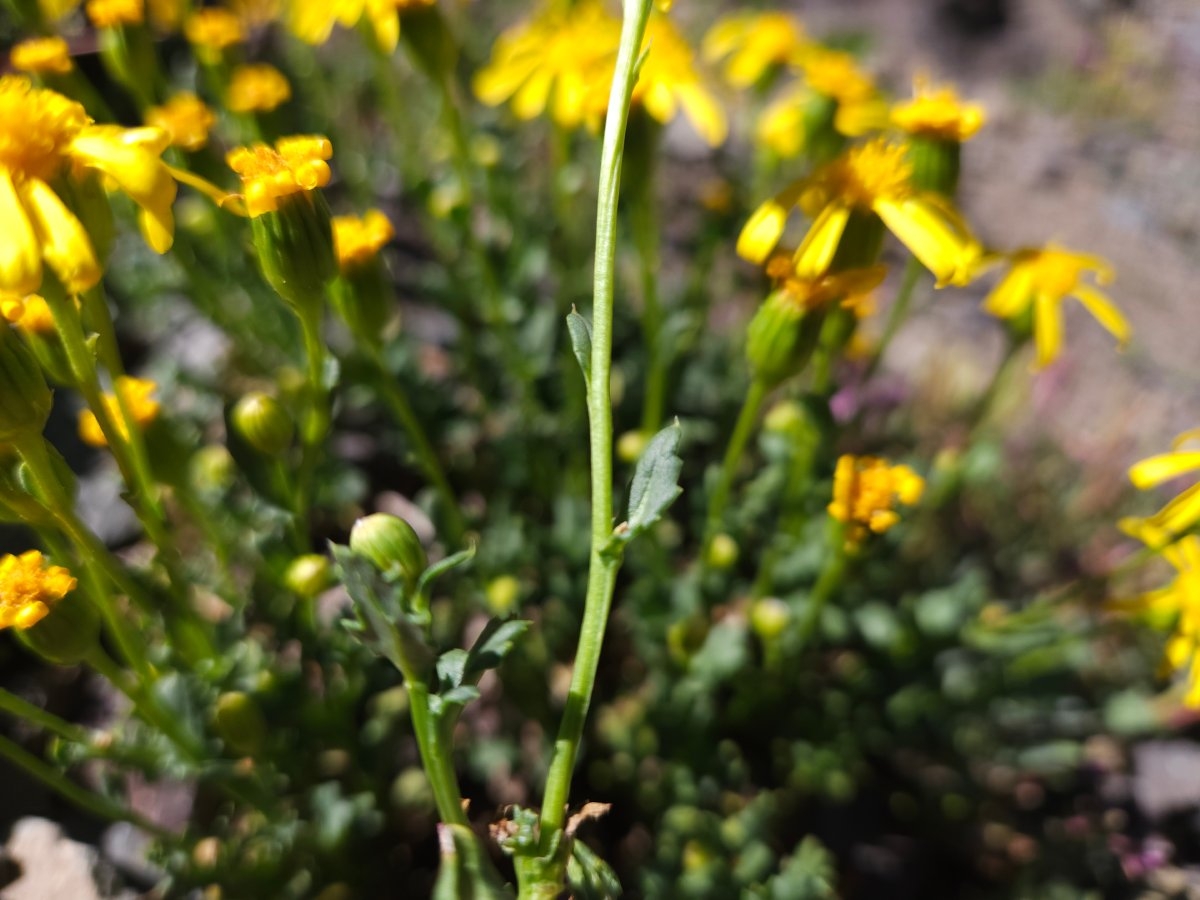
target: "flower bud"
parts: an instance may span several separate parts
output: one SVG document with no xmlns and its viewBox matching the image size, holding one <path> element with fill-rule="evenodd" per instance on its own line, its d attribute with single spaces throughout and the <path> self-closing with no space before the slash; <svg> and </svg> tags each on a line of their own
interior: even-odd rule
<svg viewBox="0 0 1200 900">
<path fill-rule="evenodd" d="M 434 795 L 427 776 L 420 767 L 410 766 L 402 771 L 393 781 L 389 793 L 393 807 L 408 814 L 431 814 L 435 808 Z"/>
<path fill-rule="evenodd" d="M 263 392 L 253 392 L 242 397 L 235 405 L 231 415 L 231 419 L 240 436 L 253 448 L 268 456 L 277 456 L 290 447 L 294 437 L 294 425 L 290 417 L 279 402 Z"/>
<path fill-rule="evenodd" d="M 914 136 L 909 139 L 909 157 L 913 166 L 911 183 L 920 190 L 936 193 L 952 201 L 957 193 L 961 162 L 961 144 L 955 140 L 934 137 Z"/>
<path fill-rule="evenodd" d="M 295 559 L 290 563 L 284 575 L 284 584 L 291 590 L 303 598 L 314 598 L 327 588 L 331 582 L 332 573 L 330 561 L 324 556 L 317 554 L 306 554 Z"/>
<path fill-rule="evenodd" d="M 804 149 L 806 155 L 814 165 L 820 165 L 833 159 L 841 152 L 846 142 L 845 137 L 836 130 L 835 121 L 838 108 L 838 100 L 815 91 L 806 104 L 803 111 Z"/>
<path fill-rule="evenodd" d="M 40 434 L 44 428 L 52 406 L 52 394 L 33 354 L 8 325 L 0 321 L 0 443 L 14 442 L 17 438 Z"/>
<path fill-rule="evenodd" d="M 860 269 L 869 269 L 878 264 L 886 231 L 884 224 L 880 218 L 872 212 L 866 212 L 856 209 L 850 213 L 833 259 L 829 267 L 829 273 L 837 273 Z"/>
<path fill-rule="evenodd" d="M 511 575 L 503 575 L 491 580 L 485 588 L 485 597 L 488 609 L 493 615 L 502 616 L 509 614 L 514 608 L 520 596 L 521 588 L 519 580 Z"/>
<path fill-rule="evenodd" d="M 806 312 L 804 305 L 796 302 L 786 289 L 780 289 L 769 295 L 751 321 L 747 331 L 746 355 L 754 377 L 773 387 L 801 370 L 807 362 L 815 346 L 824 316 L 818 311 Z"/>
<path fill-rule="evenodd" d="M 293 194 L 281 200 L 276 209 L 253 217 L 251 221 L 254 242 L 263 275 L 275 291 L 299 314 L 310 314 L 320 308 L 326 286 L 338 273 L 334 254 L 330 212 L 322 192 L 313 190 Z"/>
<path fill-rule="evenodd" d="M 782 599 L 771 597 L 756 600 L 750 611 L 750 624 L 757 635 L 764 641 L 772 641 L 781 636 L 787 628 L 791 620 L 791 609 Z"/>
<path fill-rule="evenodd" d="M 735 564 L 739 555 L 739 548 L 737 542 L 729 535 L 725 533 L 718 533 L 713 538 L 707 552 L 707 562 L 714 569 L 720 571 L 727 570 Z"/>
<path fill-rule="evenodd" d="M 628 463 L 635 463 L 641 456 L 650 440 L 642 430 L 632 430 L 624 433 L 618 438 L 616 446 L 616 456 L 622 461 Z"/>
<path fill-rule="evenodd" d="M 411 582 L 419 578 L 428 565 L 426 553 L 417 534 L 407 522 L 398 517 L 383 513 L 376 513 L 360 519 L 355 523 L 350 534 L 349 545 L 353 552 L 369 560 L 382 572 L 389 574 L 397 571 Z"/>
<path fill-rule="evenodd" d="M 236 465 L 232 456 L 227 448 L 220 444 L 211 444 L 200 448 L 193 456 L 189 468 L 190 480 L 195 489 L 203 493 L 220 493 L 231 485 L 235 477 Z"/>
<path fill-rule="evenodd" d="M 72 593 L 53 606 L 48 614 L 35 625 L 26 629 L 17 629 L 16 633 L 20 641 L 41 657 L 52 664 L 65 666 L 78 664 L 96 647 L 100 625 L 99 614 L 93 604 L 77 593 Z"/>
<path fill-rule="evenodd" d="M 239 691 L 225 692 L 218 698 L 214 713 L 214 728 L 219 737 L 235 752 L 248 756 L 253 756 L 260 752 L 267 736 L 267 726 L 259 706 L 250 695 Z"/>
</svg>

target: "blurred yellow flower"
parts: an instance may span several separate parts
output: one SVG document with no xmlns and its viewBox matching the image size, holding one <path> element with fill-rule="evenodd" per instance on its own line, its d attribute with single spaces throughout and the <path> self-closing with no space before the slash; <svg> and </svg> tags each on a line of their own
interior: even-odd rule
<svg viewBox="0 0 1200 900">
<path fill-rule="evenodd" d="M 910 182 L 912 168 L 904 145 L 877 139 L 852 148 L 808 178 L 794 183 L 754 211 L 738 238 L 737 252 L 744 258 L 761 264 L 781 238 L 791 207 L 801 204 L 814 221 L 795 254 L 797 273 L 810 279 L 825 274 L 833 260 L 853 214 L 873 214 L 936 276 L 939 286 L 968 283 L 974 273 L 983 250 L 956 210 L 942 198 L 915 191 Z"/>
<path fill-rule="evenodd" d="M 34 549 L 16 556 L 7 554 L 0 558 L 0 629 L 10 628 L 27 629 L 41 621 L 59 601 L 76 588 L 77 581 L 66 568 L 47 564 L 42 554 Z"/>
<path fill-rule="evenodd" d="M 606 102 L 620 36 L 620 22 L 610 14 L 599 0 L 581 0 L 568 8 L 556 3 L 544 9 L 530 20 L 511 27 L 496 40 L 489 64 L 477 73 L 473 82 L 474 92 L 484 104 L 496 106 L 511 100 L 512 111 L 518 119 L 527 120 L 537 117 L 547 110 L 554 121 L 566 129 L 597 122 Z"/>
<path fill-rule="evenodd" d="M 1008 319 L 1023 317 L 1032 309 L 1037 366 L 1042 368 L 1054 361 L 1061 352 L 1063 327 L 1061 305 L 1069 296 L 1079 300 L 1098 322 L 1116 338 L 1123 348 L 1131 336 L 1131 326 L 1113 302 L 1095 287 L 1081 280 L 1086 272 L 1093 272 L 1097 284 L 1107 284 L 1115 277 L 1111 265 L 1099 257 L 1071 252 L 1054 244 L 1049 244 L 1043 249 L 1026 248 L 1010 255 L 1010 270 L 986 299 L 983 307 L 997 317 Z"/>
<path fill-rule="evenodd" d="M 664 124 L 670 122 L 680 106 L 700 136 L 712 147 L 723 143 L 728 131 L 728 124 L 724 111 L 716 98 L 704 84 L 695 64 L 695 53 L 664 13 L 654 13 L 649 20 L 644 42 L 648 52 L 633 91 L 632 100 L 634 104 L 641 104 L 651 117 Z M 611 78 L 611 71 L 607 79 L 597 83 L 600 113 L 606 109 Z"/>
<path fill-rule="evenodd" d="M 13 69 L 31 74 L 65 74 L 71 71 L 73 66 L 67 41 L 57 36 L 31 38 L 20 42 L 13 46 L 10 55 L 10 61 Z"/>
<path fill-rule="evenodd" d="M 167 134 L 171 145 L 190 151 L 200 150 L 207 143 L 209 132 L 216 121 L 213 111 L 195 94 L 185 92 L 175 95 L 162 105 L 149 108 L 145 115 L 146 124 L 159 129 Z"/>
<path fill-rule="evenodd" d="M 138 204 L 141 229 L 151 247 L 161 253 L 171 246 L 173 234 L 172 205 L 176 190 L 175 182 L 159 157 L 167 142 L 166 134 L 154 128 L 127 129 L 115 125 L 94 125 L 81 105 L 53 91 L 35 88 L 23 76 L 4 76 L 0 78 L 0 235 L 0 290 L 20 294 L 33 293 L 41 285 L 43 259 L 70 293 L 85 290 L 100 280 L 101 268 L 84 226 L 53 190 L 50 184 L 67 170 L 73 177 L 80 170 L 91 169 L 109 178 Z"/>
<path fill-rule="evenodd" d="M 910 135 L 962 143 L 974 136 L 987 120 L 984 108 L 979 104 L 961 102 L 953 85 L 934 86 L 926 77 L 920 76 L 914 79 L 914 99 L 897 104 L 892 110 L 891 117 L 894 125 Z"/>
<path fill-rule="evenodd" d="M 160 405 L 152 396 L 157 389 L 156 382 L 129 376 L 123 376 L 117 379 L 116 388 L 129 411 L 136 427 L 144 428 L 156 419 L 160 410 Z M 86 444 L 100 448 L 108 446 L 107 440 L 94 413 L 88 409 L 79 413 L 79 436 Z M 104 394 L 103 399 L 104 407 L 109 417 L 116 425 L 118 431 L 125 439 L 129 437 L 128 427 L 121 413 L 121 403 L 115 394 Z"/>
<path fill-rule="evenodd" d="M 1114 601 L 1108 607 L 1119 613 L 1144 616 L 1156 625 L 1174 627 L 1165 649 L 1164 662 L 1169 669 L 1178 672 L 1186 671 L 1184 701 L 1189 707 L 1200 707 L 1200 539 L 1193 534 L 1164 548 L 1161 555 L 1178 571 L 1175 579 L 1167 586 L 1132 598 Z"/>
<path fill-rule="evenodd" d="M 188 17 L 184 27 L 184 35 L 197 51 L 197 55 L 206 63 L 213 64 L 219 61 L 224 50 L 245 40 L 245 31 L 241 21 L 232 11 L 218 7 L 206 7 L 198 10 Z"/>
<path fill-rule="evenodd" d="M 233 71 L 230 77 L 227 95 L 227 105 L 230 110 L 237 113 L 262 112 L 272 111 L 291 97 L 291 87 L 283 73 L 273 66 L 263 63 L 237 66 Z"/>
<path fill-rule="evenodd" d="M 88 0 L 85 8 L 88 18 L 96 28 L 115 28 L 120 26 L 141 24 L 144 20 L 144 5 L 143 0 Z"/>
<path fill-rule="evenodd" d="M 875 288 L 881 284 L 886 275 L 887 266 L 878 265 L 810 278 L 797 272 L 794 258 L 788 254 L 778 254 L 770 259 L 766 266 L 766 273 L 789 299 L 804 311 L 809 311 L 827 306 L 834 302 L 858 314 Z"/>
<path fill-rule="evenodd" d="M 339 269 L 343 272 L 356 268 L 375 257 L 379 252 L 394 236 L 394 228 L 386 216 L 379 210 L 371 209 L 361 217 L 351 216 L 337 216 L 332 219 L 334 247 Z"/>
<path fill-rule="evenodd" d="M 236 148 L 227 155 L 227 163 L 242 179 L 244 196 L 248 215 L 255 217 L 277 209 L 281 198 L 325 186 L 332 176 L 327 161 L 333 155 L 330 141 L 322 136 L 294 136 L 279 139 L 273 148 L 264 144 Z"/>
<path fill-rule="evenodd" d="M 80 0 L 37 0 L 37 7 L 43 18 L 52 24 L 58 22 L 76 9 L 80 4 Z"/>
<path fill-rule="evenodd" d="M 33 294 L 22 297 L 11 294 L 0 294 L 0 317 L 22 330 L 37 334 L 51 334 L 55 329 L 55 323 L 48 304 L 42 296 Z"/>
<path fill-rule="evenodd" d="M 792 15 L 776 12 L 746 12 L 722 18 L 707 33 L 701 46 L 705 60 L 712 62 L 727 58 L 724 68 L 725 79 L 732 85 L 741 88 L 749 87 L 758 82 L 769 69 L 780 66 L 799 66 L 809 48 L 802 25 Z"/>
<path fill-rule="evenodd" d="M 1200 481 L 1184 490 L 1152 516 L 1145 518 L 1125 518 L 1119 524 L 1122 530 L 1156 548 L 1172 541 L 1193 528 L 1200 520 Z M 1194 443 L 1200 434 L 1193 429 L 1180 435 L 1173 441 L 1171 452 L 1156 455 L 1140 461 L 1130 468 L 1129 475 L 1132 482 L 1139 490 L 1147 490 L 1184 475 L 1200 470 L 1200 450 L 1184 448 L 1190 443 Z"/>
<path fill-rule="evenodd" d="M 351 28 L 365 16 L 369 23 L 380 47 L 389 53 L 395 50 L 400 36 L 400 14 L 406 10 L 435 6 L 436 0 L 290 0 L 287 16 L 289 27 L 296 36 L 307 43 L 318 45 L 327 41 L 335 24 Z"/>
<path fill-rule="evenodd" d="M 890 465 L 885 459 L 867 456 L 842 455 L 837 462 L 834 475 L 833 498 L 827 509 L 832 518 L 847 525 L 847 544 L 857 544 L 871 532 L 883 534 L 900 520 L 894 509 L 895 504 L 913 505 L 920 500 L 924 489 L 924 480 L 906 465 Z"/>
</svg>

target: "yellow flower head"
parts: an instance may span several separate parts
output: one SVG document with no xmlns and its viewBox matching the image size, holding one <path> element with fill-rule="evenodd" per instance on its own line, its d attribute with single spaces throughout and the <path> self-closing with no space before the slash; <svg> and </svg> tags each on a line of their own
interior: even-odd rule
<svg viewBox="0 0 1200 900">
<path fill-rule="evenodd" d="M 743 88 L 752 86 L 760 80 L 767 71 L 775 67 L 800 65 L 809 49 L 802 25 L 792 15 L 776 12 L 746 12 L 726 17 L 718 21 L 705 36 L 702 46 L 703 57 L 711 63 L 727 57 L 724 69 L 725 79 L 735 87 Z"/>
<path fill-rule="evenodd" d="M 305 191 L 309 191 L 325 186 L 331 178 L 331 171 L 327 162 L 332 156 L 331 142 L 323 136 L 295 136 L 279 139 L 273 148 L 262 143 L 233 150 L 227 156 L 227 164 L 241 177 L 248 214 L 252 217 L 276 210 L 281 199 Z"/>
<path fill-rule="evenodd" d="M 81 105 L 51 90 L 34 88 L 24 76 L 4 76 L 0 78 L 0 235 L 0 291 L 22 294 L 35 292 L 41 284 L 43 259 L 70 293 L 83 291 L 97 282 L 102 271 L 85 228 L 49 185 L 66 169 L 74 177 L 89 169 L 106 176 L 140 206 L 139 222 L 145 239 L 160 254 L 170 247 L 173 235 L 172 205 L 176 190 L 175 182 L 159 157 L 168 142 L 165 133 L 153 128 L 126 129 L 118 126 L 93 124 Z"/>
<path fill-rule="evenodd" d="M 77 586 L 77 581 L 64 567 L 48 565 L 40 551 L 30 550 L 18 556 L 6 555 L 0 558 L 0 629 L 14 627 L 21 630 L 30 628 L 48 615 L 52 608 Z"/>
<path fill-rule="evenodd" d="M 437 0 L 290 0 L 287 16 L 289 27 L 297 37 L 310 44 L 319 45 L 327 42 L 335 23 L 347 28 L 354 27 L 365 15 L 380 47 L 388 52 L 395 50 L 400 36 L 400 14 L 407 10 L 432 7 Z"/>
<path fill-rule="evenodd" d="M 184 32 L 187 39 L 196 49 L 199 55 L 207 62 L 213 63 L 218 61 L 224 49 L 245 41 L 245 31 L 241 20 L 231 11 L 218 7 L 205 7 L 192 14 L 185 23 Z"/>
<path fill-rule="evenodd" d="M 116 28 L 121 26 L 141 24 L 144 20 L 144 5 L 143 0 L 88 0 L 85 8 L 88 18 L 96 28 Z"/>
<path fill-rule="evenodd" d="M 291 97 L 291 87 L 285 76 L 276 67 L 263 63 L 238 66 L 234 69 L 230 78 L 227 97 L 227 105 L 230 110 L 237 113 L 264 112 L 272 111 Z"/>
<path fill-rule="evenodd" d="M 881 284 L 887 274 L 887 266 L 877 265 L 861 269 L 853 269 L 833 274 L 825 274 L 816 278 L 807 278 L 797 272 L 794 259 L 790 254 L 778 254 L 770 259 L 766 266 L 766 273 L 776 284 L 778 289 L 802 311 L 810 311 L 828 306 L 834 302 L 857 313 L 875 288 Z"/>
<path fill-rule="evenodd" d="M 1144 519 L 1126 518 L 1119 523 L 1121 529 L 1154 547 L 1169 543 L 1193 528 L 1200 520 L 1200 481 L 1185 489 L 1154 515 Z M 1187 448 L 1189 444 L 1194 445 L 1200 433 L 1194 430 L 1179 435 L 1172 444 L 1171 452 L 1156 455 L 1140 461 L 1130 468 L 1129 475 L 1132 482 L 1139 490 L 1147 490 L 1200 469 L 1200 450 Z"/>
<path fill-rule="evenodd" d="M 22 297 L 15 295 L 0 294 L 0 316 L 21 330 L 36 334 L 52 334 L 55 330 L 54 318 L 44 298 L 36 293 Z"/>
<path fill-rule="evenodd" d="M 1186 672 L 1184 702 L 1191 707 L 1200 707 L 1200 538 L 1193 535 L 1184 538 L 1164 548 L 1161 555 L 1178 571 L 1176 577 L 1169 585 L 1133 598 L 1115 601 L 1108 605 L 1116 612 L 1144 616 L 1154 624 L 1173 626 L 1173 633 L 1165 647 L 1164 662 L 1169 670 Z"/>
<path fill-rule="evenodd" d="M 157 384 L 153 381 L 126 376 L 117 379 L 116 389 L 127 407 L 136 427 L 145 428 L 159 416 L 160 404 L 152 396 L 157 389 Z M 108 442 L 94 413 L 88 409 L 80 412 L 78 425 L 81 439 L 88 445 L 100 448 L 108 446 Z M 115 394 L 104 394 L 103 401 L 108 417 L 114 422 L 119 433 L 125 438 L 129 437 L 128 426 L 121 413 L 121 403 Z"/>
<path fill-rule="evenodd" d="M 334 246 L 339 269 L 343 272 L 357 268 L 375 257 L 383 247 L 391 240 L 395 233 L 392 224 L 381 211 L 372 208 L 361 218 L 353 216 L 337 216 L 332 219 Z"/>
<path fill-rule="evenodd" d="M 504 32 L 495 42 L 490 63 L 476 74 L 473 83 L 474 92 L 483 103 L 494 107 L 511 100 L 512 111 L 519 120 L 536 118 L 549 108 L 551 118 L 563 128 L 573 128 L 585 123 L 595 124 L 603 107 L 597 103 L 597 95 L 605 96 L 611 83 L 620 34 L 620 22 L 611 16 L 599 0 L 581 0 L 567 8 L 555 3 L 529 21 L 517 25 Z"/>
<path fill-rule="evenodd" d="M 891 114 L 893 124 L 910 135 L 960 143 L 964 142 L 976 134 L 986 121 L 985 109 L 979 104 L 962 102 L 952 85 L 933 86 L 927 78 L 918 76 L 914 81 L 914 99 L 895 105 Z"/>
<path fill-rule="evenodd" d="M 834 123 L 837 132 L 848 136 L 857 137 L 886 126 L 887 121 L 887 105 L 871 76 L 860 68 L 854 56 L 844 51 L 817 48 L 805 56 L 802 66 L 805 81 L 810 90 L 835 102 L 838 107 Z"/>
<path fill-rule="evenodd" d="M 808 179 L 796 182 L 755 210 L 738 238 L 737 252 L 744 258 L 761 264 L 780 240 L 791 208 L 801 204 L 814 221 L 796 252 L 796 268 L 801 277 L 814 278 L 824 274 L 832 263 L 852 214 L 874 214 L 937 277 L 938 285 L 967 283 L 975 273 L 982 252 L 980 244 L 955 209 L 942 198 L 918 192 L 911 185 L 912 166 L 906 145 L 876 139 L 851 148 Z"/>
<path fill-rule="evenodd" d="M 146 125 L 160 129 L 168 135 L 171 145 L 190 151 L 197 151 L 207 143 L 209 133 L 215 122 L 214 112 L 193 93 L 181 93 L 171 97 L 164 105 L 152 107 L 145 112 Z"/>
<path fill-rule="evenodd" d="M 648 52 L 633 91 L 632 102 L 643 106 L 650 116 L 664 124 L 670 122 L 680 106 L 697 131 L 711 147 L 723 143 L 728 131 L 728 125 L 724 111 L 711 91 L 705 86 L 695 65 L 695 53 L 666 16 L 656 12 L 649 20 L 644 42 Z M 607 82 L 599 82 L 594 96 L 601 99 L 599 105 L 601 112 L 607 106 L 610 77 Z"/>
<path fill-rule="evenodd" d="M 1092 272 L 1098 285 L 1108 284 L 1115 275 L 1109 262 L 1095 256 L 1075 253 L 1050 243 L 1043 249 L 1024 249 L 1012 254 L 1010 270 L 985 300 L 984 306 L 987 311 L 1001 318 L 1010 319 L 1024 316 L 1032 308 L 1037 365 L 1042 368 L 1054 361 L 1061 351 L 1063 330 L 1061 305 L 1069 296 L 1078 299 L 1098 322 L 1124 346 L 1132 335 L 1129 323 L 1111 300 L 1095 287 L 1083 280 L 1084 273 Z"/>
<path fill-rule="evenodd" d="M 10 54 L 10 61 L 13 69 L 31 74 L 67 74 L 73 67 L 68 44 L 63 38 L 56 36 L 30 38 L 20 42 L 13 47 Z"/>
<path fill-rule="evenodd" d="M 843 455 L 838 459 L 834 473 L 833 499 L 827 508 L 833 518 L 847 525 L 847 544 L 857 544 L 871 532 L 882 533 L 899 522 L 899 516 L 893 509 L 897 503 L 911 505 L 920 501 L 924 488 L 924 480 L 906 465 L 890 465 L 885 459 L 866 456 Z"/>
</svg>

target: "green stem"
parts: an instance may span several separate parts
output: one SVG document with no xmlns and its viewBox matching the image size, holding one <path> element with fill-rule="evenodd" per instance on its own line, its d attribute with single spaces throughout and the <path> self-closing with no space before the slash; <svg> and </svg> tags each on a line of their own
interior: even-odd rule
<svg viewBox="0 0 1200 900">
<path fill-rule="evenodd" d="M 0 755 L 8 761 L 85 811 L 101 818 L 128 822 L 162 839 L 172 839 L 175 835 L 135 813 L 98 794 L 81 787 L 70 780 L 63 774 L 7 738 L 0 736 Z"/>
<path fill-rule="evenodd" d="M 87 731 L 52 714 L 8 691 L 0 688 L 0 710 L 23 719 L 44 729 L 65 740 L 85 745 L 90 744 L 91 738 Z"/>
<path fill-rule="evenodd" d="M 56 524 L 75 545 L 87 566 L 100 572 L 128 597 L 132 604 L 146 610 L 151 606 L 138 586 L 119 563 L 76 515 L 70 499 L 56 476 L 44 439 L 39 435 L 13 443 L 29 472 L 37 491 Z M 152 683 L 158 677 L 143 650 L 145 643 L 134 635 L 126 618 L 107 597 L 97 597 L 97 604 L 112 637 L 123 655 L 145 683 Z"/>
<path fill-rule="evenodd" d="M 976 403 L 968 419 L 968 447 L 972 444 L 977 432 L 991 413 L 995 403 L 1012 370 L 1012 366 L 1023 344 L 1021 341 L 1009 340 L 1004 355 L 996 369 L 987 389 Z"/>
<path fill-rule="evenodd" d="M 890 308 L 883 333 L 866 369 L 864 380 L 868 379 L 875 374 L 891 341 L 907 316 L 914 291 L 923 270 L 922 264 L 914 257 L 910 256 L 905 267 L 902 282 L 895 300 Z"/>
<path fill-rule="evenodd" d="M 659 256 L 658 227 L 652 174 L 648 174 L 632 204 L 631 219 L 635 247 L 638 254 L 643 305 L 642 316 L 643 340 L 647 357 L 645 391 L 640 429 L 647 437 L 659 429 L 664 415 L 668 360 L 661 338 L 661 330 L 664 316 L 658 288 Z M 647 148 L 647 155 L 653 155 L 653 148 Z"/>
<path fill-rule="evenodd" d="M 754 379 L 749 386 L 733 431 L 729 440 L 718 480 L 709 499 L 706 520 L 705 536 L 701 556 L 701 565 L 704 566 L 713 540 L 721 527 L 723 518 L 729 499 L 733 482 L 744 451 L 757 422 L 768 388 L 766 383 L 760 379 Z"/>
<path fill-rule="evenodd" d="M 388 370 L 378 347 L 368 345 L 370 357 L 379 378 L 378 385 L 385 401 L 408 436 L 414 453 L 423 471 L 437 492 L 444 508 L 444 518 L 448 526 L 450 542 L 455 545 L 461 544 L 466 527 L 456 496 L 440 463 L 437 453 L 404 393 L 396 383 Z"/>
<path fill-rule="evenodd" d="M 613 529 L 612 441 L 613 431 L 610 385 L 612 355 L 617 212 L 624 143 L 636 65 L 650 11 L 652 0 L 626 0 L 622 34 L 608 106 L 599 179 L 595 259 L 592 349 L 588 401 L 592 500 L 590 565 L 584 614 L 567 702 L 548 773 L 541 813 L 539 843 L 540 857 L 546 857 L 559 840 L 565 822 L 570 786 L 594 684 L 621 557 L 604 553 Z M 535 896 L 562 885 L 566 860 L 560 856 L 538 872 L 530 887 Z M 568 841 L 559 846 L 566 852 Z"/>
<path fill-rule="evenodd" d="M 842 583 L 850 560 L 850 553 L 846 546 L 844 528 L 830 524 L 831 555 L 817 581 L 809 595 L 807 608 L 796 633 L 797 645 L 801 651 L 809 644 L 819 624 L 821 615 L 829 600 Z"/>
<path fill-rule="evenodd" d="M 324 378 L 326 351 L 321 334 L 321 305 L 316 305 L 314 313 L 300 312 L 300 319 L 306 358 L 309 401 L 301 431 L 302 453 L 294 494 L 294 513 L 298 532 L 305 547 L 309 542 L 311 509 L 315 490 L 315 476 L 321 445 L 328 432 L 330 416 L 329 397 Z"/>
<path fill-rule="evenodd" d="M 430 782 L 440 819 L 447 824 L 469 825 L 462 803 L 461 792 L 453 764 L 451 748 L 445 740 L 431 714 L 428 687 L 421 679 L 407 676 L 411 717 L 423 765 Z"/>
</svg>

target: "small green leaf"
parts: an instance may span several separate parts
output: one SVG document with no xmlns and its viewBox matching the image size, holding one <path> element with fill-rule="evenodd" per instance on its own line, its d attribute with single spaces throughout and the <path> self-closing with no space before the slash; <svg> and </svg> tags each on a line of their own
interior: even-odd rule
<svg viewBox="0 0 1200 900">
<path fill-rule="evenodd" d="M 429 584 L 448 571 L 473 559 L 476 553 L 476 549 L 473 545 L 467 549 L 449 556 L 430 566 L 419 578 L 416 588 L 416 594 L 424 595 Z"/>
<path fill-rule="evenodd" d="M 436 668 L 440 690 L 449 690 L 463 684 L 465 672 L 468 664 L 469 656 L 467 651 L 460 649 L 453 649 L 442 654 L 437 661 Z"/>
<path fill-rule="evenodd" d="M 474 683 L 487 670 L 498 666 L 529 627 L 531 623 L 525 620 L 515 619 L 505 621 L 494 618 L 485 627 L 470 650 L 469 657 L 465 662 L 465 669 L 461 682 Z"/>
<path fill-rule="evenodd" d="M 683 460 L 676 454 L 682 434 L 678 421 L 662 430 L 650 441 L 638 462 L 632 482 L 626 522 L 617 528 L 604 552 L 608 555 L 619 554 L 625 544 L 654 525 L 683 490 L 678 484 Z"/>
<path fill-rule="evenodd" d="M 567 875 L 572 895 L 580 900 L 618 900 L 622 894 L 622 888 L 619 880 L 609 865 L 583 842 L 575 839 L 572 843 L 572 856 L 568 862 Z"/>
<path fill-rule="evenodd" d="M 573 308 L 566 318 L 574 353 L 582 371 L 586 383 L 590 388 L 591 376 L 592 330 L 589 322 Z"/>
</svg>

